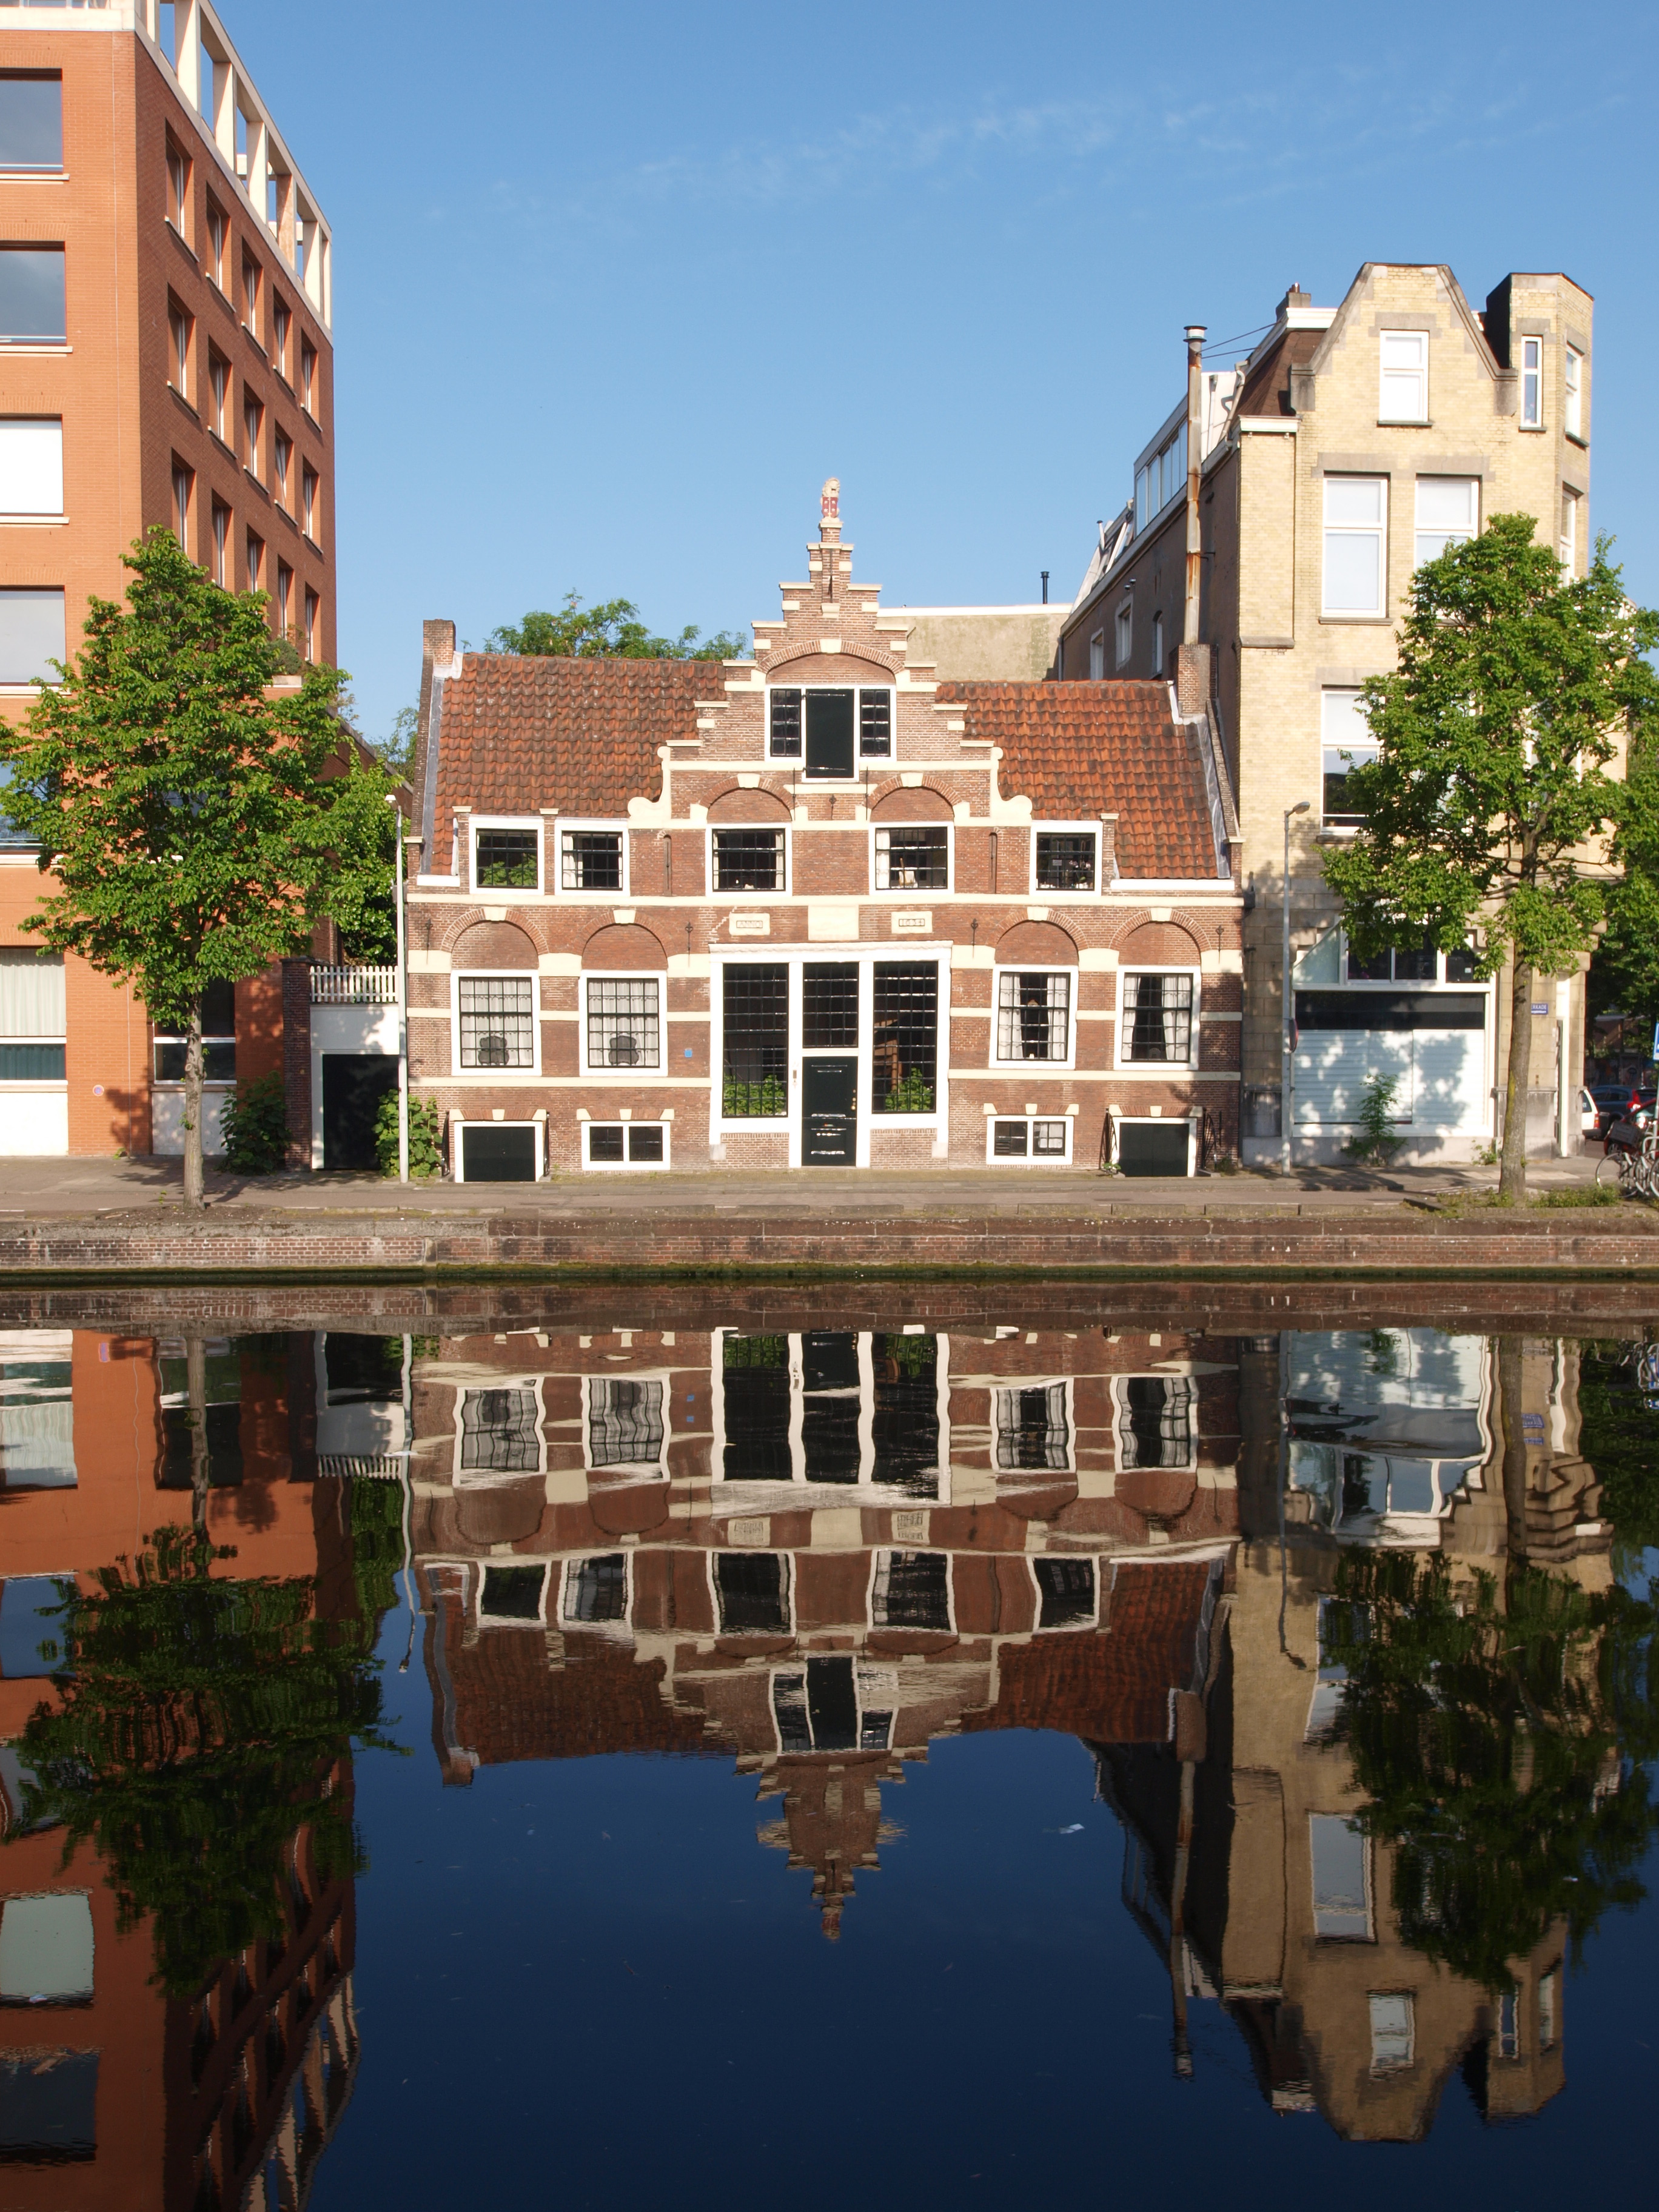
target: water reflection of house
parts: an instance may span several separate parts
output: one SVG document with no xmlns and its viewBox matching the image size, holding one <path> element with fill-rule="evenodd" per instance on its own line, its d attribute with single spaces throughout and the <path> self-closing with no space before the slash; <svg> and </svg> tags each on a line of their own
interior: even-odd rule
<svg viewBox="0 0 1659 2212">
<path fill-rule="evenodd" d="M 1212 1974 L 1223 2002 L 1245 2033 L 1264 2094 L 1279 2111 L 1318 2110 L 1346 2136 L 1413 2141 L 1427 2131 L 1449 2080 L 1460 2072 L 1488 2118 L 1534 2112 L 1564 2085 L 1563 1928 L 1511 1962 L 1513 1986 L 1493 1994 L 1421 1955 L 1401 1937 L 1391 1847 L 1362 1834 L 1351 1758 L 1337 1725 L 1345 1685 L 1322 1637 L 1340 1547 L 1355 1544 L 1442 1552 L 1456 1576 L 1498 1564 L 1512 1546 L 1590 1587 L 1606 1586 L 1610 1532 L 1599 1517 L 1596 1478 L 1577 1451 L 1577 1348 L 1555 1340 L 1498 1340 L 1403 1330 L 1258 1339 L 1249 1356 L 1263 1371 L 1245 1377 L 1245 1404 L 1264 1404 L 1283 1385 L 1286 1484 L 1282 1534 L 1276 1496 L 1262 1483 L 1249 1486 L 1230 1627 L 1233 1669 L 1231 1823 L 1225 1928 Z"/>
<path fill-rule="evenodd" d="M 149 1921 L 122 1929 L 102 1861 L 89 1844 L 65 1855 L 60 1830 L 20 1831 L 27 1781 L 15 1744 L 34 1706 L 53 1695 L 49 1678 L 64 1589 L 136 1553 L 157 1526 L 191 1522 L 196 1510 L 186 1344 L 79 1329 L 0 1335 L 0 2155 L 6 2204 L 60 2212 L 295 2205 L 348 2093 L 358 2048 L 351 2008 L 353 1884 L 315 1867 L 303 1824 L 288 1847 L 282 1935 L 225 1962 L 194 1997 L 168 1997 L 155 1982 Z M 208 1535 L 235 1552 L 212 1569 L 219 1576 L 316 1577 L 319 1610 L 336 1617 L 356 1604 L 349 1520 L 341 1484 L 315 1480 L 314 1340 L 307 1334 L 210 1339 L 203 1347 L 209 1488 L 200 1507 Z"/>
<path fill-rule="evenodd" d="M 553 1340 L 532 1335 L 445 1342 L 414 1367 L 415 1543 L 430 1609 L 435 1745 L 447 1779 L 465 1782 L 479 1762 L 628 1748 L 720 1751 L 782 1805 L 776 1838 L 813 1879 L 831 1933 L 857 1867 L 876 1863 L 880 1790 L 936 1735 L 963 1729 L 1040 1725 L 1114 1741 L 1164 1741 L 1173 1691 L 1188 1692 L 1235 1534 L 1237 1407 L 1231 1348 L 1182 1336 L 1030 1335 L 1012 1328 L 972 1340 L 914 1328 L 892 1330 L 621 1332 Z"/>
</svg>

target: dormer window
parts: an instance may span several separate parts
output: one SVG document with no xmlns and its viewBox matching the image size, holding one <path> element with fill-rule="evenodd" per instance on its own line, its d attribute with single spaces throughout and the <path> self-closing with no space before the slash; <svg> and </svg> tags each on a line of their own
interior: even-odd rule
<svg viewBox="0 0 1659 2212">
<path fill-rule="evenodd" d="M 769 699 L 769 752 L 773 760 L 802 761 L 807 779 L 850 779 L 855 775 L 857 758 L 890 758 L 892 748 L 893 695 L 890 687 L 788 687 L 771 690 Z"/>
</svg>

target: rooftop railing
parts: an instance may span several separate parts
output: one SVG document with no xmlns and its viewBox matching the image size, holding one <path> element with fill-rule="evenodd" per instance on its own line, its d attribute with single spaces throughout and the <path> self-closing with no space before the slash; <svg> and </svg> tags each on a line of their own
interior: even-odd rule
<svg viewBox="0 0 1659 2212">
<path fill-rule="evenodd" d="M 396 1005 L 398 970 L 394 965 L 328 965 L 313 963 L 311 967 L 311 1001 L 313 1005 L 344 1006 Z"/>
</svg>

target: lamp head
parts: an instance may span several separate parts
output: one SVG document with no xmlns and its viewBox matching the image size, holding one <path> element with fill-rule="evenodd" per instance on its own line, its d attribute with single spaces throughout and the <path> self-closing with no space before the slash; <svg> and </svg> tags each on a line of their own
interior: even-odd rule
<svg viewBox="0 0 1659 2212">
<path fill-rule="evenodd" d="M 1310 811 L 1310 802 L 1304 800 L 1297 803 L 1287 811 L 1290 815 L 1299 816 Z"/>
</svg>

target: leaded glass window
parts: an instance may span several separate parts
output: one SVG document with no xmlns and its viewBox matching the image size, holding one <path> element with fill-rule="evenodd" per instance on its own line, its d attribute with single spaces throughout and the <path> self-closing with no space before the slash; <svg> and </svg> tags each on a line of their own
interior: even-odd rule
<svg viewBox="0 0 1659 2212">
<path fill-rule="evenodd" d="M 1190 1065 L 1194 985 L 1191 974 L 1129 974 L 1124 981 L 1124 1059 L 1131 1060 Z"/>
<path fill-rule="evenodd" d="M 872 1067 L 872 1112 L 878 1114 L 932 1113 L 935 1109 L 939 1018 L 939 973 L 937 963 L 877 963 L 872 970 L 873 1018 Z"/>
<path fill-rule="evenodd" d="M 876 886 L 878 890 L 947 890 L 949 886 L 949 832 L 943 823 L 878 829 L 876 832 Z"/>
<path fill-rule="evenodd" d="M 458 981 L 460 1031 L 460 1065 L 466 1069 L 533 1068 L 535 1062 L 534 1015 L 534 979 L 530 976 L 461 976 Z"/>
<path fill-rule="evenodd" d="M 660 1064 L 659 985 L 657 978 L 615 978 L 595 976 L 586 981 L 586 1024 L 588 1065 L 591 1071 L 615 1069 L 656 1069 Z"/>
<path fill-rule="evenodd" d="M 589 1378 L 588 1422 L 589 1460 L 593 1468 L 660 1464 L 665 1439 L 663 1383 L 659 1381 L 599 1376 Z"/>
<path fill-rule="evenodd" d="M 1006 969 L 999 975 L 997 1042 L 998 1060 L 1063 1062 L 1068 1056 L 1072 978 L 1066 971 L 1043 973 Z"/>
<path fill-rule="evenodd" d="M 785 963 L 726 964 L 722 971 L 722 1115 L 727 1119 L 781 1118 L 787 1113 L 788 968 Z"/>
</svg>

